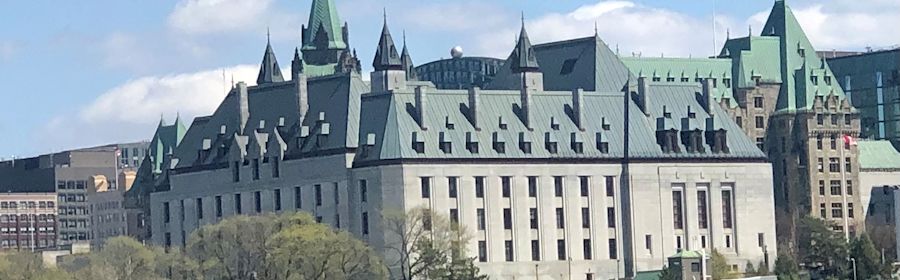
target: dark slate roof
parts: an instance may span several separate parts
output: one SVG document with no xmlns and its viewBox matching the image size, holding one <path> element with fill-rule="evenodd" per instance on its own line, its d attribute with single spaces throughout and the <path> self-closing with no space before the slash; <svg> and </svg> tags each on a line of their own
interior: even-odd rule
<svg viewBox="0 0 900 280">
<path fill-rule="evenodd" d="M 417 73 L 413 62 L 408 50 L 407 46 L 405 42 L 405 35 L 404 37 L 404 43 L 401 54 L 401 64 L 403 69 L 406 73 L 407 80 L 418 80 Z"/>
<path fill-rule="evenodd" d="M 376 71 L 387 70 L 389 69 L 394 70 L 402 70 L 402 63 L 391 35 L 385 20 L 383 27 L 376 51 L 375 57 L 373 62 L 373 66 Z"/>
<path fill-rule="evenodd" d="M 263 59 L 262 60 L 257 80 L 257 84 L 264 84 L 284 81 L 282 74 L 275 55 L 272 49 L 271 44 L 267 42 L 267 44 Z"/>
<path fill-rule="evenodd" d="M 507 65 L 510 67 L 513 73 L 538 71 L 540 67 L 529 39 L 523 22 L 518 38 L 517 43 L 509 57 Z"/>
</svg>

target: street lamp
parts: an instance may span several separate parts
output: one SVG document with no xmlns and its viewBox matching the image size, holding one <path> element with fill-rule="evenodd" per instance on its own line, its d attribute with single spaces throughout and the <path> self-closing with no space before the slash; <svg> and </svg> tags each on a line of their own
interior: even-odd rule
<svg viewBox="0 0 900 280">
<path fill-rule="evenodd" d="M 856 262 L 855 258 L 852 258 L 851 256 L 850 260 L 852 264 L 853 274 L 853 280 L 857 280 L 857 271 Z"/>
</svg>

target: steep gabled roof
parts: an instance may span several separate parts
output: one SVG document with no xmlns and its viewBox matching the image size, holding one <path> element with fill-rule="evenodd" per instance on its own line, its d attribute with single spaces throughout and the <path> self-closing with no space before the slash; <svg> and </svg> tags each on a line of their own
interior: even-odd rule
<svg viewBox="0 0 900 280">
<path fill-rule="evenodd" d="M 538 62 L 523 22 L 516 45 L 507 60 L 507 64 L 511 69 L 513 73 L 528 72 L 534 72 L 540 69 Z"/>
<path fill-rule="evenodd" d="M 269 42 L 267 44 L 263 59 L 262 60 L 257 80 L 257 84 L 261 85 L 269 83 L 282 82 L 284 81 L 280 68 L 277 62 L 276 57 Z"/>
<path fill-rule="evenodd" d="M 325 40 L 329 49 L 342 49 L 347 48 L 347 42 L 344 41 L 340 18 L 339 18 L 336 7 L 333 0 L 313 0 L 309 17 L 308 26 L 306 26 L 307 35 L 302 45 L 303 50 L 310 49 L 315 49 L 317 40 Z"/>
<path fill-rule="evenodd" d="M 385 19 L 383 26 L 377 48 L 373 64 L 375 71 L 392 70 L 402 70 L 402 63 L 391 35 Z"/>
</svg>

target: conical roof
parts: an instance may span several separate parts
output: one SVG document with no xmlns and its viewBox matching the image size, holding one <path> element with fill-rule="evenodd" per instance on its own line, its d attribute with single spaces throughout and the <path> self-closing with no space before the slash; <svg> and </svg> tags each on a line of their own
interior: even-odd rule
<svg viewBox="0 0 900 280">
<path fill-rule="evenodd" d="M 378 45 L 373 64 L 373 66 L 376 71 L 391 70 L 403 70 L 402 63 L 387 25 L 386 20 L 385 20 Z"/>
<path fill-rule="evenodd" d="M 539 70 L 539 66 L 531 44 L 529 39 L 523 21 L 517 43 L 507 62 L 510 66 L 513 72 L 535 72 Z"/>
<path fill-rule="evenodd" d="M 284 81 L 280 68 L 277 62 L 276 57 L 269 41 L 267 44 L 263 59 L 260 68 L 257 80 L 258 85 L 269 83 L 280 82 Z"/>
<path fill-rule="evenodd" d="M 318 40 L 326 40 L 329 49 L 342 49 L 347 48 L 347 43 L 344 41 L 340 18 L 339 18 L 336 7 L 333 0 L 313 0 L 310 13 L 307 29 L 311 35 L 304 38 L 303 49 L 315 49 L 315 43 Z M 320 36 L 326 36 L 323 38 L 317 38 Z"/>
</svg>

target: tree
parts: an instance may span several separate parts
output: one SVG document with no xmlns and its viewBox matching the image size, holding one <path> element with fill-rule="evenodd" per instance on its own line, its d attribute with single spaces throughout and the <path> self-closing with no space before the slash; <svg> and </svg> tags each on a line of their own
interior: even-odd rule
<svg viewBox="0 0 900 280">
<path fill-rule="evenodd" d="M 747 276 L 755 276 L 757 275 L 757 271 L 754 266 L 752 262 L 748 261 L 747 261 L 745 265 L 744 275 Z"/>
<path fill-rule="evenodd" d="M 842 234 L 832 230 L 832 226 L 825 221 L 814 217 L 805 217 L 801 219 L 798 229 L 800 260 L 804 263 L 814 266 L 821 266 L 820 271 L 823 277 L 832 277 L 842 279 L 852 278 L 849 267 L 849 252 L 847 244 Z"/>
<path fill-rule="evenodd" d="M 387 211 L 383 212 L 385 235 L 385 247 L 388 254 L 388 258 L 394 261 L 388 264 L 392 267 L 391 274 L 399 274 L 394 277 L 406 280 L 422 278 L 450 279 L 485 279 L 474 264 L 474 258 L 469 257 L 464 247 L 471 240 L 466 229 L 460 225 L 449 221 L 445 216 L 437 214 L 427 208 L 419 207 L 406 212 L 398 211 Z"/>
<path fill-rule="evenodd" d="M 879 253 L 875 248 L 874 244 L 867 234 L 863 234 L 852 242 L 851 247 L 851 257 L 855 259 L 857 268 L 857 275 L 859 279 L 867 279 L 890 278 L 890 268 L 881 262 Z"/>
<path fill-rule="evenodd" d="M 681 278 L 678 271 L 670 267 L 666 266 L 664 266 L 660 272 L 659 279 L 660 280 L 681 280 Z"/>
<path fill-rule="evenodd" d="M 322 224 L 310 224 L 306 225 L 298 225 L 282 230 L 267 241 L 267 250 L 266 263 L 269 274 L 266 279 L 302 280 L 325 279 L 384 279 L 386 275 L 382 262 L 372 249 L 346 232 L 334 230 Z"/>
<path fill-rule="evenodd" d="M 157 247 L 152 249 L 157 256 L 156 275 L 165 276 L 166 279 L 173 280 L 186 280 L 203 279 L 203 276 L 200 272 L 200 266 L 198 262 L 184 254 L 180 248 L 170 248 L 166 250 Z"/>
<path fill-rule="evenodd" d="M 775 273 L 779 280 L 800 280 L 799 269 L 797 263 L 794 258 L 790 253 L 783 252 L 779 252 L 777 259 L 775 263 Z"/>
<path fill-rule="evenodd" d="M 765 276 L 770 275 L 770 273 L 769 268 L 765 262 L 766 261 L 760 261 L 759 265 L 757 267 L 756 274 L 754 275 L 759 276 Z"/>
<path fill-rule="evenodd" d="M 724 256 L 720 254 L 717 250 L 712 250 L 711 261 L 712 265 L 711 274 L 712 278 L 717 280 L 720 279 L 727 279 L 731 276 L 731 272 L 727 261 Z"/>
<path fill-rule="evenodd" d="M 10 252 L 0 252 L 0 279 L 7 280 L 63 280 L 70 279 L 64 273 L 54 268 L 45 268 L 40 255 L 34 253 L 9 251 Z"/>
</svg>

